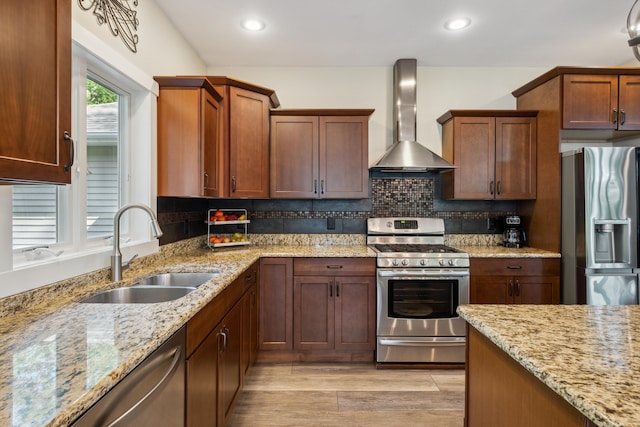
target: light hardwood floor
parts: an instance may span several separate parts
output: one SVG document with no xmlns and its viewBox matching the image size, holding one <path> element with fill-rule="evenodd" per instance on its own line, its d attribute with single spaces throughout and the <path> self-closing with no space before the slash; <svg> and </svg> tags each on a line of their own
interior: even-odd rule
<svg viewBox="0 0 640 427">
<path fill-rule="evenodd" d="M 373 364 L 327 363 L 292 363 L 278 364 L 262 362 L 252 367 L 242 392 L 237 402 L 228 426 L 235 427 L 292 426 L 298 427 L 317 426 L 328 427 L 363 426 L 406 427 L 419 426 L 442 427 L 462 427 L 464 414 L 464 370 L 418 370 L 376 369 Z"/>
</svg>

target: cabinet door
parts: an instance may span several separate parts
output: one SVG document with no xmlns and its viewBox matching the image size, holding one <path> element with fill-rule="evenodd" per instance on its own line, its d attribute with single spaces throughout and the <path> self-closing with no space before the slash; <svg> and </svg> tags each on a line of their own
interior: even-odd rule
<svg viewBox="0 0 640 427">
<path fill-rule="evenodd" d="M 495 161 L 495 198 L 505 200 L 536 199 L 536 170 L 537 166 L 536 157 L 536 119 L 531 117 L 497 117 L 495 127 L 496 136 Z"/>
<path fill-rule="evenodd" d="M 335 350 L 374 350 L 376 342 L 375 322 L 376 318 L 376 290 L 375 277 L 336 277 L 334 293 L 335 313 Z"/>
<path fill-rule="evenodd" d="M 319 151 L 318 116 L 272 116 L 271 121 L 271 163 L 270 198 L 318 198 L 318 188 L 319 164 L 318 155 Z"/>
<path fill-rule="evenodd" d="M 335 287 L 333 278 L 325 276 L 294 276 L 294 348 L 298 350 L 328 350 L 334 348 L 334 303 Z"/>
<path fill-rule="evenodd" d="M 470 281 L 470 303 L 487 304 L 508 304 L 513 302 L 513 286 L 510 286 L 511 277 L 497 276 L 471 276 Z"/>
<path fill-rule="evenodd" d="M 260 262 L 260 279 L 259 300 L 261 305 L 260 313 L 259 346 L 261 350 L 289 350 L 293 349 L 292 333 L 293 319 L 293 263 L 291 258 L 262 258 Z"/>
<path fill-rule="evenodd" d="M 229 116 L 229 149 L 230 197 L 265 198 L 269 196 L 269 98 L 265 95 L 234 87 L 230 87 L 230 98 L 228 104 L 230 109 Z"/>
<path fill-rule="evenodd" d="M 454 162 L 457 168 L 453 171 L 454 177 L 454 199 L 493 199 L 495 190 L 494 172 L 495 168 L 495 119 L 491 117 L 455 117 L 454 122 Z"/>
<path fill-rule="evenodd" d="M 619 77 L 619 106 L 620 114 L 618 128 L 620 130 L 640 130 L 640 76 L 627 76 L 623 75 Z"/>
<path fill-rule="evenodd" d="M 241 331 L 242 319 L 242 305 L 238 302 L 229 312 L 220 324 L 218 330 L 218 426 L 225 426 L 230 415 L 233 403 L 241 387 L 241 345 L 242 335 Z"/>
<path fill-rule="evenodd" d="M 222 174 L 224 171 L 222 166 L 223 162 L 223 155 L 220 132 L 221 112 L 220 106 L 216 99 L 207 91 L 203 90 L 202 103 L 202 112 L 201 133 L 202 137 L 203 189 L 203 196 L 218 197 L 222 196 L 222 190 L 221 186 L 224 181 Z"/>
<path fill-rule="evenodd" d="M 242 359 L 242 365 L 243 377 L 248 371 L 256 359 L 258 346 L 258 327 L 259 323 L 258 314 L 258 309 L 257 286 L 253 285 L 242 297 Z"/>
<path fill-rule="evenodd" d="M 515 292 L 514 290 L 514 302 L 522 304 L 558 304 L 559 288 L 559 281 L 558 277 L 548 276 L 516 276 L 514 279 Z"/>
<path fill-rule="evenodd" d="M 56 183 L 71 183 L 70 164 L 72 160 L 70 141 L 64 138 L 64 133 L 71 131 L 71 0 L 43 0 L 33 7 L 28 7 L 21 1 L 0 1 L 0 27 L 3 33 L 3 39 L 0 43 L 0 55 L 2 63 L 0 67 L 0 126 L 3 136 L 0 146 L 0 180 L 34 181 Z"/>
<path fill-rule="evenodd" d="M 186 427 L 214 426 L 217 418 L 217 394 L 218 336 L 217 330 L 213 330 L 190 357 L 187 361 Z"/>
<path fill-rule="evenodd" d="M 368 117 L 341 117 L 320 117 L 319 147 L 320 157 L 319 193 L 321 198 L 367 198 L 369 194 L 368 181 L 369 176 L 368 169 Z"/>
<path fill-rule="evenodd" d="M 614 109 L 618 109 L 618 75 L 594 75 L 564 74 L 563 79 L 563 119 L 562 127 L 566 129 L 615 129 L 614 116 Z"/>
<path fill-rule="evenodd" d="M 158 196 L 201 196 L 203 187 L 201 136 L 202 105 L 208 105 L 203 93 L 203 89 L 197 88 L 161 88 L 158 100 Z"/>
</svg>

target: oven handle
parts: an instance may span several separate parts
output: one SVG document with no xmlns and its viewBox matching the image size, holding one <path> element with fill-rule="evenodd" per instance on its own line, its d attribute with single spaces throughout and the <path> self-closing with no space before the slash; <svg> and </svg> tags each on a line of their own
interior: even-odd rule
<svg viewBox="0 0 640 427">
<path fill-rule="evenodd" d="M 438 341 L 417 341 L 405 339 L 389 339 L 379 338 L 378 340 L 379 344 L 391 346 L 424 346 L 427 344 L 442 346 L 459 346 L 460 344 L 464 344 L 465 340 L 464 338 L 455 338 L 449 339 L 439 338 Z"/>
<path fill-rule="evenodd" d="M 426 272 L 423 270 L 413 272 L 408 270 L 398 271 L 388 271 L 378 270 L 378 276 L 383 277 L 392 277 L 396 278 L 409 277 L 432 277 L 439 276 L 456 277 L 460 277 L 469 276 L 469 271 L 452 271 L 448 270 L 444 271 L 442 270 L 430 272 Z"/>
</svg>

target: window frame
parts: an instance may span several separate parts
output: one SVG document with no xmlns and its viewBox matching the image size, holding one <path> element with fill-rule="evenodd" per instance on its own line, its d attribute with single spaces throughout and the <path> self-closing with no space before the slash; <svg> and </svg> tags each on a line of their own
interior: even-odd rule
<svg viewBox="0 0 640 427">
<path fill-rule="evenodd" d="M 117 52 L 82 27 L 73 23 L 73 78 L 87 79 L 87 70 L 94 70 L 103 79 L 130 94 L 128 103 L 130 123 L 125 132 L 130 141 L 136 141 L 127 145 L 126 157 L 129 165 L 137 165 L 125 176 L 126 185 L 122 186 L 128 194 L 128 203 L 142 203 L 156 210 L 157 192 L 156 175 L 157 171 L 156 122 L 158 87 L 154 80 Z M 86 175 L 84 186 L 69 184 L 58 193 L 66 193 L 63 203 L 75 206 L 67 220 L 62 222 L 59 240 L 65 241 L 64 253 L 57 257 L 47 257 L 34 262 L 22 264 L 14 261 L 12 243 L 12 207 L 11 186 L 0 186 L 0 223 L 0 298 L 108 267 L 113 249 L 112 244 L 100 238 L 87 240 L 86 219 Z M 120 246 L 125 260 L 136 254 L 142 257 L 159 251 L 159 241 L 152 236 L 148 216 L 139 210 L 129 210 L 123 216 L 122 229 L 132 230 L 127 236 L 123 233 Z M 86 123 L 78 113 L 78 97 L 86 97 L 85 83 L 79 86 L 75 81 L 72 87 L 72 130 L 74 138 L 82 138 L 86 130 Z M 72 180 L 81 179 L 86 172 L 74 166 Z M 76 150 L 76 155 L 84 155 L 86 164 L 86 151 Z"/>
</svg>

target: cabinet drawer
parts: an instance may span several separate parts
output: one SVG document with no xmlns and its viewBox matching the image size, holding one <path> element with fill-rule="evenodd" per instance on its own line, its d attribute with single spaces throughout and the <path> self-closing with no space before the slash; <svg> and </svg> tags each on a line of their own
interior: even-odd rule
<svg viewBox="0 0 640 427">
<path fill-rule="evenodd" d="M 375 258 L 301 258 L 299 259 L 294 259 L 294 275 L 318 275 L 322 276 L 331 275 L 375 275 Z"/>
<path fill-rule="evenodd" d="M 186 339 L 187 357 L 191 355 L 207 336 L 222 319 L 225 315 L 234 305 L 239 300 L 242 295 L 244 280 L 245 275 L 242 275 L 223 290 L 191 319 L 187 322 L 187 335 Z"/>
<path fill-rule="evenodd" d="M 560 275 L 560 259 L 556 258 L 497 258 L 493 259 L 483 258 L 470 258 L 470 273 L 472 276 L 477 275 L 507 276 L 522 275 L 555 276 Z"/>
</svg>

